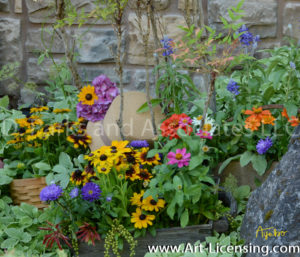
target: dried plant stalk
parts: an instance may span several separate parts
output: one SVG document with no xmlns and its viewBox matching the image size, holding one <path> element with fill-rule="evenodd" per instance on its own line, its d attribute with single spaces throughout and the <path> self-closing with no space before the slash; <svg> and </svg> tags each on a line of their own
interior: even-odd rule
<svg viewBox="0 0 300 257">
<path fill-rule="evenodd" d="M 151 28 L 151 9 L 153 5 L 152 0 L 147 0 L 146 4 L 147 12 L 147 27 L 145 31 L 144 30 L 142 24 L 142 15 L 141 6 L 142 2 L 141 0 L 137 0 L 137 21 L 139 29 L 143 39 L 144 55 L 146 59 L 145 63 L 146 75 L 146 91 L 147 103 L 150 111 L 153 130 L 154 135 L 157 136 L 157 130 L 155 120 L 155 116 L 150 96 L 150 83 L 149 64 L 149 58 L 150 60 L 149 51 L 149 43 Z"/>
<path fill-rule="evenodd" d="M 72 74 L 74 83 L 77 88 L 80 89 L 82 88 L 82 82 L 78 71 L 77 66 L 74 60 L 74 55 L 75 39 L 72 38 L 67 32 L 64 26 L 62 26 L 55 30 L 58 35 L 62 38 L 65 50 L 65 55 L 67 60 L 67 64 Z M 58 20 L 62 20 L 64 19 L 66 15 L 65 10 L 65 4 L 64 0 L 56 0 L 55 4 L 56 8 L 56 19 Z"/>
</svg>

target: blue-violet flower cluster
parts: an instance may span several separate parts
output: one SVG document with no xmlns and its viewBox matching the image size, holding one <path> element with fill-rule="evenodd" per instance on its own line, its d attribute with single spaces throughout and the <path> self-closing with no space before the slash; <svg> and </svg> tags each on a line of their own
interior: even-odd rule
<svg viewBox="0 0 300 257">
<path fill-rule="evenodd" d="M 161 42 L 163 45 L 164 50 L 163 55 L 164 56 L 169 56 L 174 53 L 173 48 L 170 43 L 174 42 L 172 41 L 174 40 L 167 37 L 163 37 L 165 38 L 161 40 Z"/>
<path fill-rule="evenodd" d="M 256 146 L 257 152 L 262 155 L 263 154 L 264 154 L 270 149 L 273 144 L 272 140 L 268 137 L 265 139 L 260 139 Z"/>
<path fill-rule="evenodd" d="M 233 94 L 235 95 L 235 96 L 240 94 L 239 90 L 240 86 L 233 80 L 231 78 L 227 86 L 227 90 Z"/>
<path fill-rule="evenodd" d="M 41 201 L 54 201 L 58 199 L 61 196 L 63 191 L 61 187 L 55 184 L 52 184 L 48 186 L 44 187 L 40 193 L 40 197 Z"/>
<path fill-rule="evenodd" d="M 238 34 L 239 33 L 245 32 L 243 34 L 239 36 L 239 39 L 242 45 L 249 46 L 252 44 L 258 44 L 256 43 L 260 40 L 260 36 L 258 35 L 254 37 L 253 35 L 246 26 L 247 25 L 242 25 L 242 27 L 238 30 Z"/>
<path fill-rule="evenodd" d="M 99 199 L 100 196 L 102 192 L 99 186 L 99 185 L 96 184 L 92 182 L 88 182 L 90 183 L 86 183 L 82 188 L 81 195 L 82 193 L 82 198 L 85 200 L 92 202 Z"/>
</svg>

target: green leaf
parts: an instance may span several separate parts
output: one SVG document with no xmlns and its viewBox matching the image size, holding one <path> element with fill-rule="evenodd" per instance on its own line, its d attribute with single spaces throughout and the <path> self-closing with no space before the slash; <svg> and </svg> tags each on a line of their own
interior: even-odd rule
<svg viewBox="0 0 300 257">
<path fill-rule="evenodd" d="M 7 235 L 11 238 L 13 238 L 19 240 L 22 238 L 23 231 L 22 229 L 12 228 L 7 228 L 4 230 Z"/>
<path fill-rule="evenodd" d="M 9 102 L 9 98 L 7 95 L 1 98 L 0 99 L 0 106 L 4 108 L 8 108 Z"/>
<path fill-rule="evenodd" d="M 18 243 L 19 241 L 17 239 L 13 238 L 9 238 L 2 242 L 1 247 L 3 249 L 9 249 L 9 250 L 14 248 Z"/>
<path fill-rule="evenodd" d="M 240 163 L 241 167 L 243 167 L 247 165 L 248 165 L 248 164 L 251 160 L 253 155 L 254 154 L 248 151 L 244 152 L 246 153 L 243 153 L 240 159 Z"/>
<path fill-rule="evenodd" d="M 203 160 L 204 159 L 200 156 L 193 156 L 190 161 L 189 166 L 189 170 L 193 170 L 194 169 L 198 166 L 202 164 Z"/>
<path fill-rule="evenodd" d="M 172 201 L 169 205 L 167 209 L 167 213 L 172 220 L 174 219 L 175 211 L 175 207 L 176 203 L 174 199 L 174 197 Z"/>
<path fill-rule="evenodd" d="M 273 95 L 274 95 L 275 91 L 273 87 L 268 87 L 265 91 L 263 95 L 263 99 L 265 100 L 266 104 L 267 104 Z"/>
<path fill-rule="evenodd" d="M 176 175 L 175 175 L 173 179 L 173 183 L 175 188 L 179 190 L 182 189 L 182 182 L 180 178 Z"/>
<path fill-rule="evenodd" d="M 20 241 L 24 242 L 25 243 L 29 243 L 30 242 L 32 238 L 30 234 L 26 232 L 24 233 L 23 233 Z"/>
<path fill-rule="evenodd" d="M 149 111 L 149 107 L 147 102 L 143 104 L 137 111 L 137 113 L 143 113 Z M 160 104 L 163 101 L 160 99 L 152 99 L 151 102 L 152 103 L 152 107 L 154 107 Z"/>
<path fill-rule="evenodd" d="M 0 185 L 6 185 L 11 183 L 13 179 L 13 178 L 10 177 L 6 175 L 0 173 Z M 1 168 L 0 170 L 1 172 Z"/>
<path fill-rule="evenodd" d="M 51 166 L 48 164 L 44 162 L 39 162 L 33 165 L 36 169 L 44 171 L 48 171 L 51 170 Z"/>
<path fill-rule="evenodd" d="M 298 108 L 295 104 L 291 103 L 286 103 L 284 106 L 286 109 L 289 117 L 293 116 L 297 116 L 298 110 Z"/>
<path fill-rule="evenodd" d="M 12 125 L 16 125 L 15 124 L 14 120 L 10 119 L 5 119 L 2 123 L 2 127 L 1 129 L 2 133 L 4 136 L 8 136 L 9 134 L 10 129 L 14 126 Z"/>
<path fill-rule="evenodd" d="M 214 220 L 215 218 L 212 212 L 208 211 L 209 210 L 204 210 L 202 214 L 206 217 L 211 220 Z"/>
<path fill-rule="evenodd" d="M 253 167 L 257 172 L 260 176 L 264 174 L 266 170 L 267 166 L 267 162 L 265 156 L 261 155 L 253 155 L 252 159 L 252 163 Z"/>
<path fill-rule="evenodd" d="M 219 169 L 218 174 L 221 174 L 224 169 L 228 166 L 230 162 L 239 158 L 240 158 L 241 154 L 234 156 L 227 159 L 223 162 Z"/>
<path fill-rule="evenodd" d="M 188 209 L 185 209 L 185 210 L 182 215 L 181 214 L 180 221 L 181 227 L 186 227 L 188 225 L 189 219 L 189 214 Z"/>
<path fill-rule="evenodd" d="M 67 153 L 62 152 L 59 157 L 59 164 L 67 168 L 67 169 L 71 169 L 73 166 L 73 164 L 70 157 Z"/>
</svg>

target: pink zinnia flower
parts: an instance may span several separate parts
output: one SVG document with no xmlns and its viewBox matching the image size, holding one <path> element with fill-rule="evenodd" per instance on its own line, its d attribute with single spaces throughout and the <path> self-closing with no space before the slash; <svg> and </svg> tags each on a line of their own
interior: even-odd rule
<svg viewBox="0 0 300 257">
<path fill-rule="evenodd" d="M 184 117 L 179 120 L 179 125 L 182 127 L 184 127 L 192 124 L 192 119 L 191 118 L 187 116 L 188 117 Z"/>
<path fill-rule="evenodd" d="M 169 165 L 176 164 L 177 164 L 179 168 L 183 167 L 184 166 L 188 166 L 189 164 L 191 153 L 186 153 L 186 148 L 182 148 L 184 149 L 177 149 L 175 153 L 173 152 L 169 152 L 167 156 L 167 157 L 170 161 L 168 163 Z"/>
<path fill-rule="evenodd" d="M 210 132 L 205 131 L 201 130 L 199 130 L 199 131 L 196 135 L 200 136 L 200 138 L 211 139 L 212 139 L 212 137 L 210 133 Z"/>
</svg>

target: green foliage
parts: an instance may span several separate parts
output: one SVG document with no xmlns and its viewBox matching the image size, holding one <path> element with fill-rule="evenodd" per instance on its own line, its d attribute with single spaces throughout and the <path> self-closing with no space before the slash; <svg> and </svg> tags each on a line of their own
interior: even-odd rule
<svg viewBox="0 0 300 257">
<path fill-rule="evenodd" d="M 1 81 L 14 77 L 16 74 L 20 65 L 20 63 L 18 62 L 13 62 L 15 63 L 10 63 L 3 65 L 1 69 L 0 70 L 0 81 Z"/>
<path fill-rule="evenodd" d="M 43 244 L 43 237 L 45 233 L 38 228 L 41 226 L 40 219 L 41 215 L 45 215 L 47 212 L 47 210 L 43 212 L 39 211 L 36 207 L 23 203 L 19 206 L 12 206 L 10 197 L 5 196 L 0 199 L 0 254 L 4 254 L 3 249 L 7 249 L 14 256 L 57 256 L 56 253 L 47 253 L 45 248 Z M 9 254 L 6 256 L 10 256 Z"/>
</svg>

